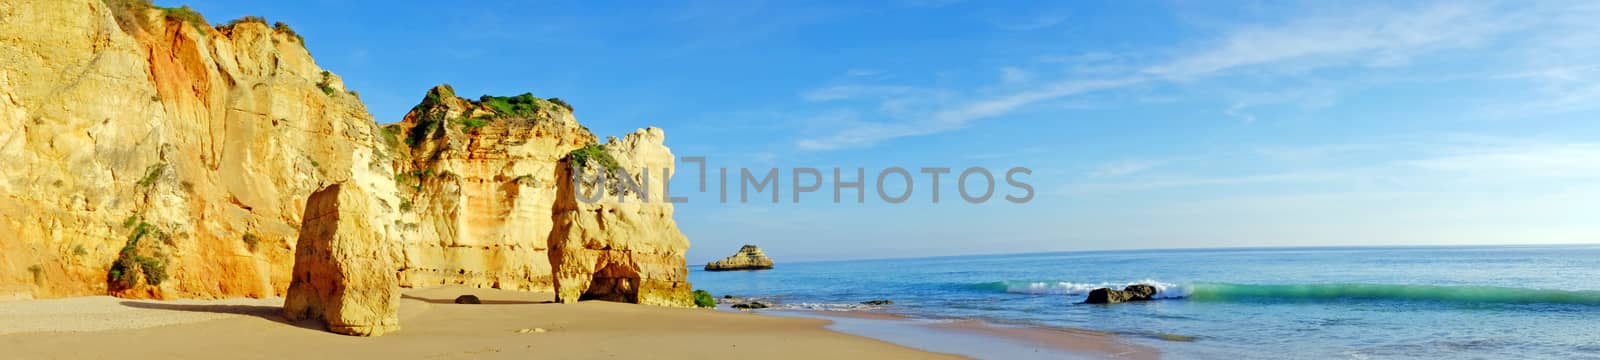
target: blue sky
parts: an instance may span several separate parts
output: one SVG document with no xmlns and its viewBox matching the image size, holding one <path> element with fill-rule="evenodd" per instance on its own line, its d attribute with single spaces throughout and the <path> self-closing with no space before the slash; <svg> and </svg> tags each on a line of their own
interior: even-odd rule
<svg viewBox="0 0 1600 360">
<path fill-rule="evenodd" d="M 187 2 L 216 23 L 248 14 L 289 23 L 301 34 L 320 65 L 344 77 L 380 122 L 395 122 L 434 84 L 450 83 L 462 94 L 533 94 L 572 102 L 578 118 L 601 136 L 620 135 L 642 126 L 663 127 L 676 154 L 708 157 L 712 167 L 783 168 L 866 168 L 870 178 L 885 167 L 1029 167 L 1036 196 L 1027 205 L 997 202 L 975 205 L 954 201 L 953 178 L 943 178 L 941 204 L 931 204 L 923 187 L 906 203 L 833 204 L 828 187 L 796 204 L 720 204 L 715 195 L 691 193 L 675 217 L 692 242 L 691 263 L 728 255 L 744 243 L 760 244 L 781 261 L 1100 249 L 1253 246 L 1593 243 L 1600 237 L 1600 102 L 1600 6 L 1581 2 L 1216 2 L 1204 1 L 1044 2 L 906 1 L 866 4 L 855 2 L 478 2 L 447 7 L 437 2 L 353 1 L 248 2 L 197 0 Z M 674 189 L 692 189 L 694 182 L 681 167 Z"/>
</svg>

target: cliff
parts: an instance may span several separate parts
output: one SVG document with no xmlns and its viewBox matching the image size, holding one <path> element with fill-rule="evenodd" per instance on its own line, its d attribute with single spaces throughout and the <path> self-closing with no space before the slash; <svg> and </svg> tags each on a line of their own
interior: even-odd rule
<svg viewBox="0 0 1600 360">
<path fill-rule="evenodd" d="M 571 151 L 595 141 L 595 136 L 576 122 L 569 109 L 530 95 L 522 98 L 528 104 L 520 109 L 511 105 L 510 98 L 481 98 L 489 101 L 472 101 L 458 97 L 449 86 L 435 86 L 401 123 L 385 128 L 401 145 L 407 159 L 399 164 L 401 171 L 397 178 L 406 199 L 402 220 L 406 233 L 400 284 L 407 286 L 454 284 L 511 289 L 548 291 L 552 288 L 551 269 L 547 253 L 548 236 L 553 228 L 553 205 L 557 196 L 558 162 Z M 490 106 L 495 104 L 502 105 L 498 113 Z"/>
<path fill-rule="evenodd" d="M 526 97 L 465 100 L 446 87 L 436 88 L 399 124 L 381 128 L 337 75 L 320 69 L 290 27 L 250 17 L 215 27 L 187 8 L 156 8 L 141 0 L 18 0 L 0 2 L 0 137 L 0 221 L 0 300 L 108 294 L 126 297 L 175 298 L 265 297 L 283 295 L 288 287 L 307 197 L 328 184 L 353 183 L 364 189 L 374 205 L 367 215 L 383 240 L 397 244 L 393 261 L 401 286 L 456 284 L 526 290 L 554 289 L 551 243 L 567 206 L 557 206 L 565 156 L 597 140 L 573 118 L 565 102 Z M 682 267 L 682 249 L 688 244 L 670 216 L 600 242 L 671 245 L 651 262 Z M 647 148 L 617 149 L 617 158 L 632 158 L 632 150 L 671 158 L 658 138 Z"/>
<path fill-rule="evenodd" d="M 357 181 L 393 194 L 388 156 L 377 142 L 379 129 L 356 96 L 345 91 L 338 77 L 319 68 L 293 32 L 252 20 L 214 29 L 190 11 L 152 8 L 136 2 L 85 0 L 16 0 L 0 4 L 0 93 L 0 185 L 0 298 L 54 297 L 110 293 L 133 298 L 264 296 L 281 294 L 288 285 L 294 243 L 306 196 L 326 182 Z"/>
<path fill-rule="evenodd" d="M 568 304 L 582 299 L 600 299 L 666 306 L 694 307 L 692 290 L 688 282 L 685 254 L 690 242 L 678 229 L 672 217 L 674 209 L 666 197 L 667 171 L 675 167 L 675 157 L 664 145 L 665 135 L 658 127 L 636 130 L 622 139 L 611 138 L 602 146 L 585 148 L 589 151 L 585 157 L 571 156 L 558 168 L 561 191 L 555 204 L 555 227 L 549 238 L 551 263 L 554 268 L 557 300 Z M 576 161 L 585 170 L 578 176 L 571 176 L 569 164 Z M 580 194 L 591 201 L 578 200 Z"/>
</svg>

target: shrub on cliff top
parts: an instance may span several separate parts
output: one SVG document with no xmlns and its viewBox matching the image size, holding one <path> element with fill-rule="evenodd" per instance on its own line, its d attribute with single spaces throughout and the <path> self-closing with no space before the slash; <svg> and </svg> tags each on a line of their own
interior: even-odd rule
<svg viewBox="0 0 1600 360">
<path fill-rule="evenodd" d="M 569 113 L 574 111 L 573 107 L 562 99 L 560 98 L 549 98 L 548 101 L 562 107 L 566 109 Z"/>
<path fill-rule="evenodd" d="M 264 17 L 247 15 L 237 19 L 231 20 L 225 24 L 219 27 L 224 28 L 231 28 L 237 25 L 241 24 L 250 23 L 254 23 L 266 25 L 267 23 Z"/>
<path fill-rule="evenodd" d="M 577 164 L 581 166 L 588 166 L 592 162 L 601 166 L 609 171 L 614 171 L 620 167 L 619 163 L 607 152 L 601 144 L 590 144 L 570 152 L 567 157 L 570 164 Z"/>
<path fill-rule="evenodd" d="M 279 21 L 274 23 L 272 27 L 276 31 L 281 32 L 291 37 L 295 38 L 297 42 L 304 43 L 304 38 L 292 29 L 290 26 L 283 22 Z"/>
<path fill-rule="evenodd" d="M 711 293 L 705 290 L 693 290 L 695 305 L 702 308 L 714 308 L 716 305 L 716 301 Z"/>
<path fill-rule="evenodd" d="M 496 117 L 512 116 L 534 116 L 540 110 L 539 103 L 541 99 L 535 97 L 530 93 L 525 93 L 520 95 L 509 97 L 501 97 L 485 95 L 480 98 L 480 103 L 487 107 L 494 112 Z"/>
</svg>

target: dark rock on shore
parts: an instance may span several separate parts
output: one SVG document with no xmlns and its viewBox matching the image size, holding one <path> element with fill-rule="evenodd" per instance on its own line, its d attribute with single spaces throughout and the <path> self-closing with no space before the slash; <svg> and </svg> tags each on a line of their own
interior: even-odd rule
<svg viewBox="0 0 1600 360">
<path fill-rule="evenodd" d="M 730 306 L 735 309 L 746 310 L 762 309 L 769 308 L 769 305 L 761 302 L 751 302 L 747 303 L 743 303 Z"/>
<path fill-rule="evenodd" d="M 457 304 L 481 304 L 481 300 L 477 296 L 473 295 L 463 295 L 458 297 L 453 301 Z"/>
<path fill-rule="evenodd" d="M 714 262 L 708 263 L 703 270 L 710 271 L 753 270 L 760 270 L 771 269 L 773 266 L 773 261 L 764 254 L 760 248 L 754 245 L 744 245 L 738 252 L 732 256 Z"/>
<path fill-rule="evenodd" d="M 885 300 L 873 300 L 869 301 L 861 302 L 861 304 L 866 305 L 877 306 L 890 305 L 894 303 L 893 301 L 884 299 Z"/>
<path fill-rule="evenodd" d="M 1090 292 L 1085 302 L 1091 304 L 1111 304 L 1132 301 L 1145 301 L 1150 300 L 1156 294 L 1157 290 L 1154 286 L 1142 284 L 1136 284 L 1125 287 L 1123 290 L 1115 290 L 1108 288 L 1097 289 Z"/>
</svg>

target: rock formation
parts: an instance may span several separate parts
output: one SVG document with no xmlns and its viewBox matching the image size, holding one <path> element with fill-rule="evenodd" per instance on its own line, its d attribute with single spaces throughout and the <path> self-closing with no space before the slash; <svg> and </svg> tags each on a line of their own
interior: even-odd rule
<svg viewBox="0 0 1600 360">
<path fill-rule="evenodd" d="M 385 210 L 371 203 L 374 198 L 353 184 L 334 184 L 314 193 L 307 202 L 296 250 L 292 279 L 283 307 L 284 316 L 292 321 L 307 319 L 321 319 L 330 331 L 348 335 L 375 336 L 399 330 L 398 311 L 400 292 L 395 269 L 395 257 L 389 237 L 382 226 Z"/>
<path fill-rule="evenodd" d="M 1111 304 L 1132 301 L 1142 301 L 1151 300 L 1153 296 L 1157 293 L 1157 289 L 1151 285 L 1141 284 L 1134 284 L 1126 287 L 1122 290 L 1115 290 L 1108 288 L 1102 288 L 1093 290 L 1089 293 L 1085 303 L 1094 304 Z"/>
<path fill-rule="evenodd" d="M 714 262 L 708 263 L 703 270 L 710 271 L 751 270 L 771 269 L 773 266 L 773 261 L 764 254 L 760 248 L 754 245 L 744 245 L 737 253 L 732 256 Z"/>
<path fill-rule="evenodd" d="M 583 157 L 570 156 L 557 169 L 559 182 L 555 212 L 555 228 L 550 234 L 550 262 L 553 267 L 557 299 L 568 304 L 583 299 L 599 299 L 665 306 L 690 307 L 694 305 L 684 258 L 689 242 L 672 220 L 673 205 L 665 200 L 666 169 L 674 168 L 675 156 L 664 146 L 665 134 L 658 127 L 638 130 L 622 139 L 610 138 L 602 147 L 581 149 Z M 579 183 L 575 184 L 569 165 L 576 160 L 582 168 Z M 585 199 L 598 197 L 592 202 L 579 200 L 580 193 Z"/>
<path fill-rule="evenodd" d="M 670 203 L 639 203 L 640 195 L 658 195 L 674 160 L 659 129 L 647 129 L 604 144 L 573 118 L 571 106 L 562 101 L 524 96 L 470 100 L 457 97 L 448 86 L 437 87 L 399 124 L 379 128 L 353 91 L 347 91 L 339 77 L 318 67 L 290 27 L 249 17 L 216 27 L 186 8 L 155 8 L 143 0 L 15 0 L 0 2 L 0 154 L 0 250 L 0 300 L 106 294 L 146 298 L 278 297 L 288 291 L 308 196 L 331 183 L 357 187 L 369 197 L 371 227 L 396 245 L 396 278 L 401 287 L 451 284 L 535 291 L 562 290 L 566 302 L 586 297 L 678 306 L 691 304 L 682 255 L 689 243 L 673 222 Z M 586 156 L 602 153 L 622 169 L 652 169 L 649 194 L 628 193 L 593 204 L 574 201 L 565 158 L 583 149 Z"/>
<path fill-rule="evenodd" d="M 378 128 L 355 94 L 345 90 L 340 78 L 319 68 L 293 31 L 252 17 L 214 28 L 197 14 L 183 9 L 158 9 L 136 0 L 9 0 L 0 4 L 0 128 L 0 212 L 0 299 L 114 294 L 122 297 L 175 298 L 263 297 L 281 295 L 289 285 L 294 244 L 307 196 L 329 182 L 359 182 L 372 193 L 393 193 L 393 174 Z"/>
<path fill-rule="evenodd" d="M 448 84 L 434 87 L 401 123 L 385 128 L 402 145 L 398 180 L 404 197 L 402 223 L 406 233 L 401 278 L 404 286 L 453 284 L 533 291 L 552 291 L 551 268 L 547 252 L 557 194 L 559 161 L 571 151 L 596 141 L 595 136 L 574 120 L 570 109 L 554 102 L 532 97 L 486 98 L 476 102 L 458 97 Z M 498 112 L 491 105 L 504 102 Z"/>
</svg>

